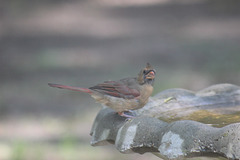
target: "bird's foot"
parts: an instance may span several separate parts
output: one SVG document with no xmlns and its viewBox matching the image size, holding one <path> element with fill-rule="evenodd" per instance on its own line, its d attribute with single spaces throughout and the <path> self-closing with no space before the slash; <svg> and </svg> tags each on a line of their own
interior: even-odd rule
<svg viewBox="0 0 240 160">
<path fill-rule="evenodd" d="M 134 113 L 134 111 L 132 110 L 127 110 L 129 111 L 127 112 Z"/>
<path fill-rule="evenodd" d="M 130 118 L 134 118 L 136 117 L 131 115 L 125 114 L 124 110 L 123 112 L 117 112 L 120 116 L 125 117 L 129 119 Z M 132 111 L 131 112 L 132 114 Z"/>
</svg>

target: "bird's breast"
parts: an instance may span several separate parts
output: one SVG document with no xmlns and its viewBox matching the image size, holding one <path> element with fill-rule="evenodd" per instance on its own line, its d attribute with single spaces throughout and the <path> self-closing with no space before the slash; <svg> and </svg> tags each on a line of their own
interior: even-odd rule
<svg viewBox="0 0 240 160">
<path fill-rule="evenodd" d="M 141 85 L 140 92 L 140 96 L 138 97 L 137 98 L 141 104 L 142 105 L 144 105 L 142 107 L 147 103 L 150 96 L 152 95 L 153 89 L 152 85 L 147 84 L 142 86 Z"/>
</svg>

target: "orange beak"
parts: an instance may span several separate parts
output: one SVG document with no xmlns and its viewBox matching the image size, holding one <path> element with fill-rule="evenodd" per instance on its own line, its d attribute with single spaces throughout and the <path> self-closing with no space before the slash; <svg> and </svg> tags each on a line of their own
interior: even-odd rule
<svg viewBox="0 0 240 160">
<path fill-rule="evenodd" d="M 146 79 L 154 79 L 155 77 L 155 72 L 153 71 L 151 71 L 147 74 Z"/>
</svg>

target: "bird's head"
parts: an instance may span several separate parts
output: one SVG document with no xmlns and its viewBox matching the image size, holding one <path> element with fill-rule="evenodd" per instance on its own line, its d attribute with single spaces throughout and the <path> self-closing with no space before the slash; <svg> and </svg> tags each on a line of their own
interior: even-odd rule
<svg viewBox="0 0 240 160">
<path fill-rule="evenodd" d="M 139 84 L 143 85 L 144 84 L 149 84 L 153 85 L 155 77 L 156 72 L 149 63 L 147 63 L 146 67 L 140 71 L 140 73 L 138 75 L 138 80 Z"/>
</svg>

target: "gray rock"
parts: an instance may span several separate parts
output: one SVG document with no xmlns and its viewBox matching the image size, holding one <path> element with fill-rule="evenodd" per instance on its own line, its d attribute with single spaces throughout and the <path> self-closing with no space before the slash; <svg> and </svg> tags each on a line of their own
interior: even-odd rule
<svg viewBox="0 0 240 160">
<path fill-rule="evenodd" d="M 92 138 L 91 143 L 94 146 L 105 145 L 110 143 L 115 145 L 116 149 L 123 153 L 129 153 L 134 152 L 142 154 L 147 152 L 151 152 L 164 159 L 180 159 L 188 157 L 196 157 L 200 156 L 215 157 L 221 156 L 231 159 L 240 159 L 240 123 L 234 123 L 240 121 L 240 117 L 238 113 L 240 110 L 239 104 L 240 100 L 240 87 L 228 84 L 219 84 L 205 89 L 196 93 L 182 89 L 172 89 L 161 92 L 151 99 L 149 103 L 144 108 L 134 111 L 136 118 L 131 119 L 127 119 L 118 115 L 111 108 L 105 108 L 100 111 L 97 116 L 92 127 L 91 134 Z M 198 111 L 209 113 L 206 117 L 210 120 L 206 124 L 191 120 L 183 120 L 187 118 L 193 119 L 189 115 L 196 113 L 201 113 Z M 219 120 L 220 128 L 212 127 L 211 124 L 217 125 L 215 120 L 213 124 L 211 120 L 216 117 L 219 119 L 229 117 L 233 117 L 230 122 L 228 119 L 226 122 Z M 159 119 L 164 119 L 168 122 L 163 121 Z"/>
</svg>

